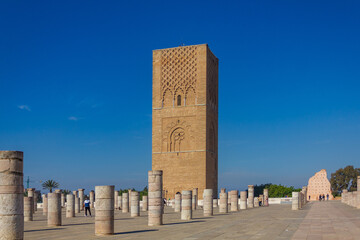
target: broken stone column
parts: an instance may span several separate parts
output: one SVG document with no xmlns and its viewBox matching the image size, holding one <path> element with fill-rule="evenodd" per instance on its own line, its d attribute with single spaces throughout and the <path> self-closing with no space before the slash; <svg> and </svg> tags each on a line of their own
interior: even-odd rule
<svg viewBox="0 0 360 240">
<path fill-rule="evenodd" d="M 142 203 L 142 210 L 144 211 L 148 211 L 148 196 L 143 196 Z"/>
<path fill-rule="evenodd" d="M 181 220 L 188 220 L 192 219 L 192 191 L 190 190 L 183 190 L 181 196 Z"/>
<path fill-rule="evenodd" d="M 198 188 L 194 188 L 192 194 L 192 210 L 196 210 L 197 209 L 198 199 Z"/>
<path fill-rule="evenodd" d="M 221 189 L 220 195 L 220 199 L 219 212 L 222 213 L 228 213 L 228 194 L 227 194 L 225 189 Z"/>
<path fill-rule="evenodd" d="M 269 205 L 268 202 L 269 194 L 268 193 L 268 189 L 264 189 L 263 192 L 264 197 L 263 202 L 264 200 L 264 206 L 268 206 Z"/>
<path fill-rule="evenodd" d="M 33 197 L 24 197 L 24 220 L 25 222 L 32 221 L 33 221 Z"/>
<path fill-rule="evenodd" d="M 128 189 L 128 204 L 129 204 L 128 208 L 131 213 L 131 194 L 132 190 L 130 189 Z"/>
<path fill-rule="evenodd" d="M 357 179 L 357 209 L 360 209 L 360 176 L 358 176 Z"/>
<path fill-rule="evenodd" d="M 213 214 L 213 190 L 211 189 L 204 189 L 203 196 L 203 204 L 204 216 L 212 216 Z"/>
<path fill-rule="evenodd" d="M 259 207 L 259 198 L 258 197 L 254 197 L 254 206 L 255 208 Z"/>
<path fill-rule="evenodd" d="M 241 191 L 240 194 L 240 209 L 243 210 L 247 209 L 247 192 L 245 191 Z"/>
<path fill-rule="evenodd" d="M 175 196 L 175 206 L 174 211 L 177 212 L 181 212 L 181 193 L 176 193 Z"/>
<path fill-rule="evenodd" d="M 95 235 L 110 235 L 114 234 L 114 186 L 112 185 L 110 186 L 95 186 L 95 195 L 96 201 L 95 199 L 96 204 L 95 209 Z"/>
<path fill-rule="evenodd" d="M 67 202 L 66 207 L 66 218 L 71 218 L 75 217 L 75 196 L 72 194 L 67 194 L 66 197 Z"/>
<path fill-rule="evenodd" d="M 28 193 L 28 197 L 32 197 L 34 200 L 35 196 L 35 188 L 28 188 L 27 191 Z M 35 213 L 35 205 L 33 201 L 33 203 L 32 212 Z"/>
<path fill-rule="evenodd" d="M 132 195 L 131 198 L 131 217 L 136 217 L 140 216 L 140 205 L 139 196 L 139 192 L 136 191 L 132 191 L 131 194 Z"/>
<path fill-rule="evenodd" d="M 34 214 L 37 210 L 37 205 L 38 199 L 40 192 L 41 191 L 36 191 L 35 189 L 34 194 L 33 200 L 34 208 L 34 212 L 33 212 Z"/>
<path fill-rule="evenodd" d="M 118 197 L 118 207 L 120 211 L 122 208 L 122 197 L 120 194 Z"/>
<path fill-rule="evenodd" d="M 43 197 L 43 215 L 46 216 L 47 216 L 48 210 L 48 199 L 47 194 L 44 194 Z"/>
<path fill-rule="evenodd" d="M 60 193 L 48 193 L 48 226 L 61 226 L 61 198 Z"/>
<path fill-rule="evenodd" d="M 118 209 L 118 203 L 119 191 L 114 191 L 114 208 L 117 209 Z"/>
<path fill-rule="evenodd" d="M 23 239 L 24 225 L 24 199 L 23 192 L 24 194 L 23 181 L 23 152 L 17 151 L 0 151 L 0 199 L 0 239 L 8 240 L 17 239 Z"/>
<path fill-rule="evenodd" d="M 84 210 L 83 204 L 84 202 L 84 189 L 78 189 L 79 192 L 78 193 L 80 200 L 80 209 L 81 211 Z"/>
<path fill-rule="evenodd" d="M 80 198 L 75 196 L 75 213 L 80 213 L 80 206 L 81 202 L 80 204 Z"/>
<path fill-rule="evenodd" d="M 148 182 L 149 186 L 148 195 L 148 206 L 149 210 L 148 215 L 148 225 L 151 226 L 155 226 L 162 225 L 163 223 L 163 201 L 162 197 L 163 185 L 163 171 L 161 170 L 155 170 L 153 171 L 149 171 L 148 174 Z"/>
<path fill-rule="evenodd" d="M 213 199 L 213 208 L 219 207 L 218 206 L 218 199 Z"/>
<path fill-rule="evenodd" d="M 129 202 L 128 202 L 129 200 L 128 193 L 123 192 L 122 195 L 122 212 L 124 213 L 128 213 L 129 211 Z"/>
<path fill-rule="evenodd" d="M 292 192 L 292 210 L 299 210 L 299 192 Z"/>
<path fill-rule="evenodd" d="M 89 194 L 90 206 L 91 209 L 95 208 L 94 207 L 95 198 L 95 194 L 93 190 L 91 190 Z"/>
<path fill-rule="evenodd" d="M 230 192 L 231 202 L 231 206 L 230 211 L 238 211 L 238 191 L 236 190 L 234 190 Z"/>
<path fill-rule="evenodd" d="M 66 195 L 63 193 L 61 193 L 61 207 L 65 207 L 65 201 Z"/>
<path fill-rule="evenodd" d="M 253 208 L 254 206 L 254 185 L 248 185 L 248 208 Z"/>
<path fill-rule="evenodd" d="M 228 205 L 231 205 L 231 191 L 228 191 L 227 195 L 228 193 Z M 228 208 L 231 208 L 231 206 L 228 206 Z"/>
</svg>

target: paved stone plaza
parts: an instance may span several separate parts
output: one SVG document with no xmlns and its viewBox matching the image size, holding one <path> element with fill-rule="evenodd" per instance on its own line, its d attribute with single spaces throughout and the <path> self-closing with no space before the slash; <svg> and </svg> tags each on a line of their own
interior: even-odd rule
<svg viewBox="0 0 360 240">
<path fill-rule="evenodd" d="M 126 239 L 245 239 L 339 239 L 360 239 L 360 211 L 337 201 L 329 202 L 313 202 L 306 205 L 301 211 L 291 211 L 291 205 L 272 205 L 268 207 L 251 209 L 225 214 L 219 214 L 218 208 L 214 209 L 214 217 L 203 217 L 203 211 L 199 209 L 193 213 L 193 219 L 189 221 L 180 221 L 180 213 L 175 213 L 173 208 L 166 207 L 164 217 L 164 226 L 152 227 L 147 226 L 147 212 L 141 212 L 141 217 L 131 218 L 130 213 L 126 213 L 116 210 L 115 215 L 115 235 L 106 237 L 96 237 L 94 233 L 94 217 L 84 218 L 83 213 L 76 214 L 77 218 L 65 218 L 65 213 L 63 209 L 63 226 L 57 227 L 47 227 L 47 222 L 40 209 L 34 216 L 34 222 L 25 222 L 25 239 L 115 239 L 119 238 Z"/>
</svg>

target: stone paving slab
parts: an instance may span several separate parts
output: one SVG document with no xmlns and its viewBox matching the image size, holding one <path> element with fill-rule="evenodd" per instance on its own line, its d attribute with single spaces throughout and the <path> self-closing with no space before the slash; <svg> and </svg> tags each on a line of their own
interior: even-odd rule
<svg viewBox="0 0 360 240">
<path fill-rule="evenodd" d="M 94 218 L 86 217 L 78 213 L 76 218 L 65 218 L 65 213 L 63 209 L 63 226 L 48 228 L 46 220 L 40 209 L 34 216 L 34 222 L 25 222 L 25 239 L 119 239 L 184 239 L 190 240 L 211 239 L 247 239 L 252 240 L 259 239 L 274 240 L 293 239 L 360 239 L 360 211 L 343 204 L 338 201 L 329 202 L 315 202 L 307 204 L 301 211 L 291 211 L 291 205 L 273 205 L 266 207 L 243 210 L 235 213 L 223 214 L 218 213 L 218 208 L 214 209 L 214 217 L 203 217 L 203 210 L 196 210 L 191 221 L 180 221 L 180 213 L 175 213 L 172 208 L 166 207 L 164 217 L 164 225 L 159 227 L 147 227 L 147 212 L 141 212 L 141 217 L 131 218 L 129 213 L 115 212 L 115 236 L 98 237 L 94 236 Z"/>
<path fill-rule="evenodd" d="M 319 240 L 323 239 L 336 240 L 334 239 L 341 240 L 345 239 L 352 240 L 356 240 L 360 239 L 360 210 L 354 208 L 344 204 L 339 201 L 327 201 L 323 202 L 313 202 L 309 204 L 311 207 L 307 215 L 292 238 L 294 240 L 310 240 L 314 239 Z"/>
<path fill-rule="evenodd" d="M 218 213 L 218 208 L 214 208 L 214 217 L 203 217 L 203 210 L 195 210 L 192 221 L 184 221 L 180 220 L 180 213 L 175 213 L 172 208 L 166 207 L 164 217 L 164 225 L 159 227 L 151 227 L 147 226 L 147 212 L 141 212 L 141 216 L 136 218 L 131 218 L 129 214 L 117 210 L 115 214 L 115 235 L 104 237 L 96 237 L 94 234 L 94 217 L 84 217 L 83 214 L 77 214 L 75 218 L 65 218 L 65 212 L 63 209 L 63 226 L 47 228 L 46 218 L 42 214 L 41 210 L 36 213 L 34 217 L 35 222 L 25 222 L 25 239 L 105 239 L 181 239 L 193 240 L 198 239 L 290 239 L 298 228 L 305 216 L 308 210 L 292 211 L 290 205 L 272 205 L 274 206 L 243 210 L 235 213 L 223 214 Z"/>
</svg>

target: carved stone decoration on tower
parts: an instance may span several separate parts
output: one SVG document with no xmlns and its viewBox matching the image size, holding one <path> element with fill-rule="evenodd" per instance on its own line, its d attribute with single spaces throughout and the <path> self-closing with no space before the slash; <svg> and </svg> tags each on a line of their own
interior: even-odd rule
<svg viewBox="0 0 360 240">
<path fill-rule="evenodd" d="M 196 188 L 200 189 L 198 195 L 202 199 L 204 189 L 213 189 L 214 198 L 217 198 L 218 171 L 218 60 L 210 50 L 207 44 L 202 45 L 184 46 L 153 51 L 153 121 L 152 170 L 163 170 L 163 176 L 164 198 L 172 200 L 177 192 Z"/>
</svg>

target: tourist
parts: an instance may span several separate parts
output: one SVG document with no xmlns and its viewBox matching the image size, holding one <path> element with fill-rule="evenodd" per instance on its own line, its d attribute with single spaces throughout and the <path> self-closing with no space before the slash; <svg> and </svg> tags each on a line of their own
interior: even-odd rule
<svg viewBox="0 0 360 240">
<path fill-rule="evenodd" d="M 329 194 L 326 195 L 327 201 L 329 200 Z"/>
<path fill-rule="evenodd" d="M 311 197 L 309 194 L 309 202 L 311 198 Z"/>
<path fill-rule="evenodd" d="M 89 201 L 88 197 L 86 197 L 84 203 L 85 213 L 85 217 L 87 217 L 87 213 L 88 211 L 91 218 L 90 203 L 90 199 Z"/>
<path fill-rule="evenodd" d="M 319 201 L 323 200 L 322 199 L 321 193 L 319 196 Z"/>
<path fill-rule="evenodd" d="M 323 193 L 322 198 L 324 202 L 325 200 L 325 195 Z"/>
</svg>

